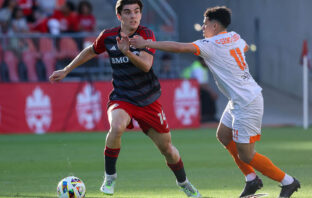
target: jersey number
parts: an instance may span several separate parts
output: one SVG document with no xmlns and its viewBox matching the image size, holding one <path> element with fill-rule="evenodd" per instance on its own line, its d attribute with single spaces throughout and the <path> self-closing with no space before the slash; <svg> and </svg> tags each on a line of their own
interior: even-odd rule
<svg viewBox="0 0 312 198">
<path fill-rule="evenodd" d="M 162 113 L 158 113 L 157 115 L 159 116 L 161 125 L 165 124 L 164 123 L 165 120 L 166 122 L 166 118 L 164 113 L 162 110 Z"/>
<path fill-rule="evenodd" d="M 246 64 L 241 52 L 242 51 L 238 48 L 234 48 L 236 49 L 231 49 L 230 52 L 231 56 L 233 57 L 240 68 L 241 70 L 245 70 L 246 68 Z"/>
</svg>

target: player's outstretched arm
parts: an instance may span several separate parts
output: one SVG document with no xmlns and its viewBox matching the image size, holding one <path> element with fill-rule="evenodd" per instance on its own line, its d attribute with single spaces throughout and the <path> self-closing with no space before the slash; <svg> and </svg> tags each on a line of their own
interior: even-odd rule
<svg viewBox="0 0 312 198">
<path fill-rule="evenodd" d="M 126 55 L 135 66 L 145 72 L 149 72 L 152 66 L 153 62 L 153 56 L 143 51 L 140 52 L 139 56 L 136 55 L 131 52 L 129 48 L 130 48 L 130 42 L 128 36 L 126 36 L 122 31 L 121 33 L 121 38 L 118 37 L 116 38 L 118 47 L 124 55 Z"/>
<path fill-rule="evenodd" d="M 49 76 L 49 80 L 51 83 L 60 81 L 61 80 L 66 77 L 68 73 L 69 73 L 75 68 L 91 59 L 97 55 L 94 51 L 92 45 L 90 45 L 90 46 L 81 51 L 65 68 L 60 70 L 54 71 L 50 77 Z"/>
<path fill-rule="evenodd" d="M 183 43 L 171 41 L 155 41 L 145 40 L 141 37 L 139 36 L 135 36 L 131 39 L 130 40 L 130 44 L 137 48 L 151 48 L 169 52 L 182 53 L 197 53 L 197 50 L 195 46 L 191 43 Z"/>
</svg>

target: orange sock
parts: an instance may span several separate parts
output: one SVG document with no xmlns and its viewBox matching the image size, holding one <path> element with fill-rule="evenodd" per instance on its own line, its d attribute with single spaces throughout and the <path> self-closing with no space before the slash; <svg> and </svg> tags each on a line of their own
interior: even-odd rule
<svg viewBox="0 0 312 198">
<path fill-rule="evenodd" d="M 248 164 L 244 162 L 239 159 L 237 150 L 236 145 L 236 143 L 232 140 L 226 147 L 227 149 L 230 153 L 234 159 L 235 163 L 237 164 L 239 168 L 243 173 L 245 176 L 251 173 L 255 173 L 254 169 Z"/>
<path fill-rule="evenodd" d="M 264 175 L 278 182 L 281 182 L 285 176 L 285 172 L 284 172 L 274 165 L 270 159 L 265 156 L 258 153 L 257 152 L 254 156 L 254 157 L 250 163 L 249 164 L 254 168 L 260 172 Z"/>
</svg>

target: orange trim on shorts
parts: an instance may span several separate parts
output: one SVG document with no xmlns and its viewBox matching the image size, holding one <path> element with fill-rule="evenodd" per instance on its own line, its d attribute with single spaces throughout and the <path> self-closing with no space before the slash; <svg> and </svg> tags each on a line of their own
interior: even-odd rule
<svg viewBox="0 0 312 198">
<path fill-rule="evenodd" d="M 199 56 L 200 54 L 200 50 L 198 46 L 194 43 L 192 43 L 195 48 L 196 48 L 197 52 L 195 53 L 194 54 L 194 55 Z"/>
<path fill-rule="evenodd" d="M 261 139 L 261 135 L 259 134 L 255 136 L 251 136 L 250 139 L 249 143 L 253 143 L 260 140 Z"/>
</svg>

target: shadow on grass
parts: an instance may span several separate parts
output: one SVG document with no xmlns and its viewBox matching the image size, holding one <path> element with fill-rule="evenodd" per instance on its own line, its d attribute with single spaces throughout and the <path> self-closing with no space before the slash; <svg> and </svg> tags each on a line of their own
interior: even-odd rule
<svg viewBox="0 0 312 198">
<path fill-rule="evenodd" d="M 1 195 L 0 193 L 0 198 L 11 198 L 15 197 L 20 198 L 57 198 L 57 196 L 41 195 L 25 195 L 21 194 L 9 195 Z M 86 198 L 104 198 L 102 197 L 94 197 L 86 196 Z M 115 198 L 117 198 L 116 196 Z"/>
<path fill-rule="evenodd" d="M 0 194 L 0 198 L 6 198 L 17 197 L 24 198 L 22 197 L 27 198 L 56 198 L 56 196 L 52 196 L 44 195 L 46 196 L 36 195 L 26 195 L 20 194 L 8 195 L 4 195 Z"/>
<path fill-rule="evenodd" d="M 14 197 L 23 198 L 56 198 L 56 196 L 50 196 L 44 195 L 46 196 L 38 195 L 25 195 L 21 194 L 9 195 L 1 195 L 0 193 L 0 198 L 10 198 Z M 124 196 L 114 196 L 114 198 L 132 198 L 134 197 Z M 86 198 L 104 198 L 102 197 L 91 197 L 86 195 Z M 201 198 L 217 198 L 215 197 L 209 197 L 204 196 L 204 197 Z"/>
</svg>

